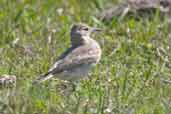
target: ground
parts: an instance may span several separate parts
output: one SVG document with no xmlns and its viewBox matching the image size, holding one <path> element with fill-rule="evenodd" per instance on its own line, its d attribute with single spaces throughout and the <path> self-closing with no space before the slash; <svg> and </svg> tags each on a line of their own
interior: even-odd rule
<svg viewBox="0 0 171 114">
<path fill-rule="evenodd" d="M 169 32 L 167 18 L 163 17 L 162 20 L 158 12 L 150 19 L 143 17 L 138 20 L 132 17 L 121 19 L 115 17 L 111 22 L 102 22 L 96 18 L 96 14 L 100 13 L 108 4 L 117 4 L 116 0 L 41 0 L 0 0 L 0 75 L 6 74 L 17 75 L 17 83 L 16 87 L 10 88 L 5 88 L 0 90 L 0 113 L 3 114 L 171 114 L 171 93 L 171 88 L 171 64 L 170 59 L 171 55 L 170 44 L 168 36 Z M 46 72 L 60 54 L 69 47 L 70 43 L 70 29 L 73 23 L 83 22 L 93 26 L 105 29 L 104 33 L 94 34 L 93 37 L 100 43 L 102 50 L 102 58 L 100 62 L 92 71 L 88 80 L 83 80 L 77 83 L 75 91 L 66 93 L 64 88 L 59 84 L 63 83 L 60 80 L 52 79 L 40 85 L 32 85 L 32 81 L 39 75 Z"/>
</svg>

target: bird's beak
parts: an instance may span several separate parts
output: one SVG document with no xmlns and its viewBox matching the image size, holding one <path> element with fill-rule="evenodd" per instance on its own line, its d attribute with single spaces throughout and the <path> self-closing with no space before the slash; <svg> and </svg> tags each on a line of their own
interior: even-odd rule
<svg viewBox="0 0 171 114">
<path fill-rule="evenodd" d="M 97 28 L 92 28 L 92 32 L 99 32 L 103 31 L 103 29 Z"/>
</svg>

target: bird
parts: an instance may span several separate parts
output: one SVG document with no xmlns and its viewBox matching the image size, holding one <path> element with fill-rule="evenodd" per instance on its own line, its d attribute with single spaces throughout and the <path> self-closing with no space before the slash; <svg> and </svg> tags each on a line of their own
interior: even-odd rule
<svg viewBox="0 0 171 114">
<path fill-rule="evenodd" d="M 35 83 L 40 83 L 55 77 L 62 80 L 67 81 L 71 81 L 71 82 L 86 78 L 88 75 L 92 68 L 98 64 L 101 58 L 102 51 L 98 42 L 92 38 L 91 39 L 91 34 L 98 31 L 102 31 L 102 29 L 91 27 L 88 25 L 84 23 L 77 23 L 79 24 L 75 24 L 71 27 L 70 36 L 71 46 L 62 54 L 61 55 L 54 64 L 48 71 L 48 72 L 40 76 L 32 82 Z"/>
</svg>

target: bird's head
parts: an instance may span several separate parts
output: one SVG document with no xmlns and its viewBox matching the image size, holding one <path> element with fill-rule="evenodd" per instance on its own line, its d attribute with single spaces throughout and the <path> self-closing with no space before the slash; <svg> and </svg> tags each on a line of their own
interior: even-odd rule
<svg viewBox="0 0 171 114">
<path fill-rule="evenodd" d="M 101 31 L 101 29 L 91 27 L 85 24 L 81 23 L 73 25 L 71 29 L 71 34 L 70 32 L 71 36 L 71 41 L 72 45 L 84 43 L 85 40 L 89 38 L 90 38 L 91 33 L 98 31 Z"/>
</svg>

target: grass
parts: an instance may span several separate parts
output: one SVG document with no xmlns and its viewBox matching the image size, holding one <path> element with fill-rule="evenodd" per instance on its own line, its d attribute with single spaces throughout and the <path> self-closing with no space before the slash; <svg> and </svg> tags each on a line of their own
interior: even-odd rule
<svg viewBox="0 0 171 114">
<path fill-rule="evenodd" d="M 169 80 L 171 79 L 170 58 L 171 56 L 169 47 L 168 36 L 169 32 L 167 19 L 160 19 L 158 13 L 151 19 L 142 18 L 138 21 L 133 18 L 128 18 L 121 20 L 115 19 L 109 23 L 102 22 L 95 18 L 95 14 L 99 13 L 104 8 L 106 4 L 113 4 L 117 2 L 113 0 L 85 0 L 55 0 L 10 0 L 0 0 L 0 65 L 0 74 L 13 74 L 17 76 L 17 83 L 16 87 L 3 89 L 0 90 L 0 113 L 3 114 L 169 114 L 171 111 L 171 106 L 170 102 L 171 98 L 171 88 Z M 83 22 L 93 26 L 104 28 L 109 31 L 99 34 L 93 35 L 100 44 L 103 51 L 102 59 L 96 68 L 92 70 L 90 79 L 81 81 L 77 84 L 76 91 L 67 94 L 63 94 L 61 89 L 57 85 L 62 82 L 53 80 L 48 81 L 41 85 L 37 86 L 33 86 L 31 82 L 38 75 L 47 71 L 48 69 L 59 55 L 68 47 L 70 42 L 69 37 L 69 31 L 72 23 Z"/>
</svg>

